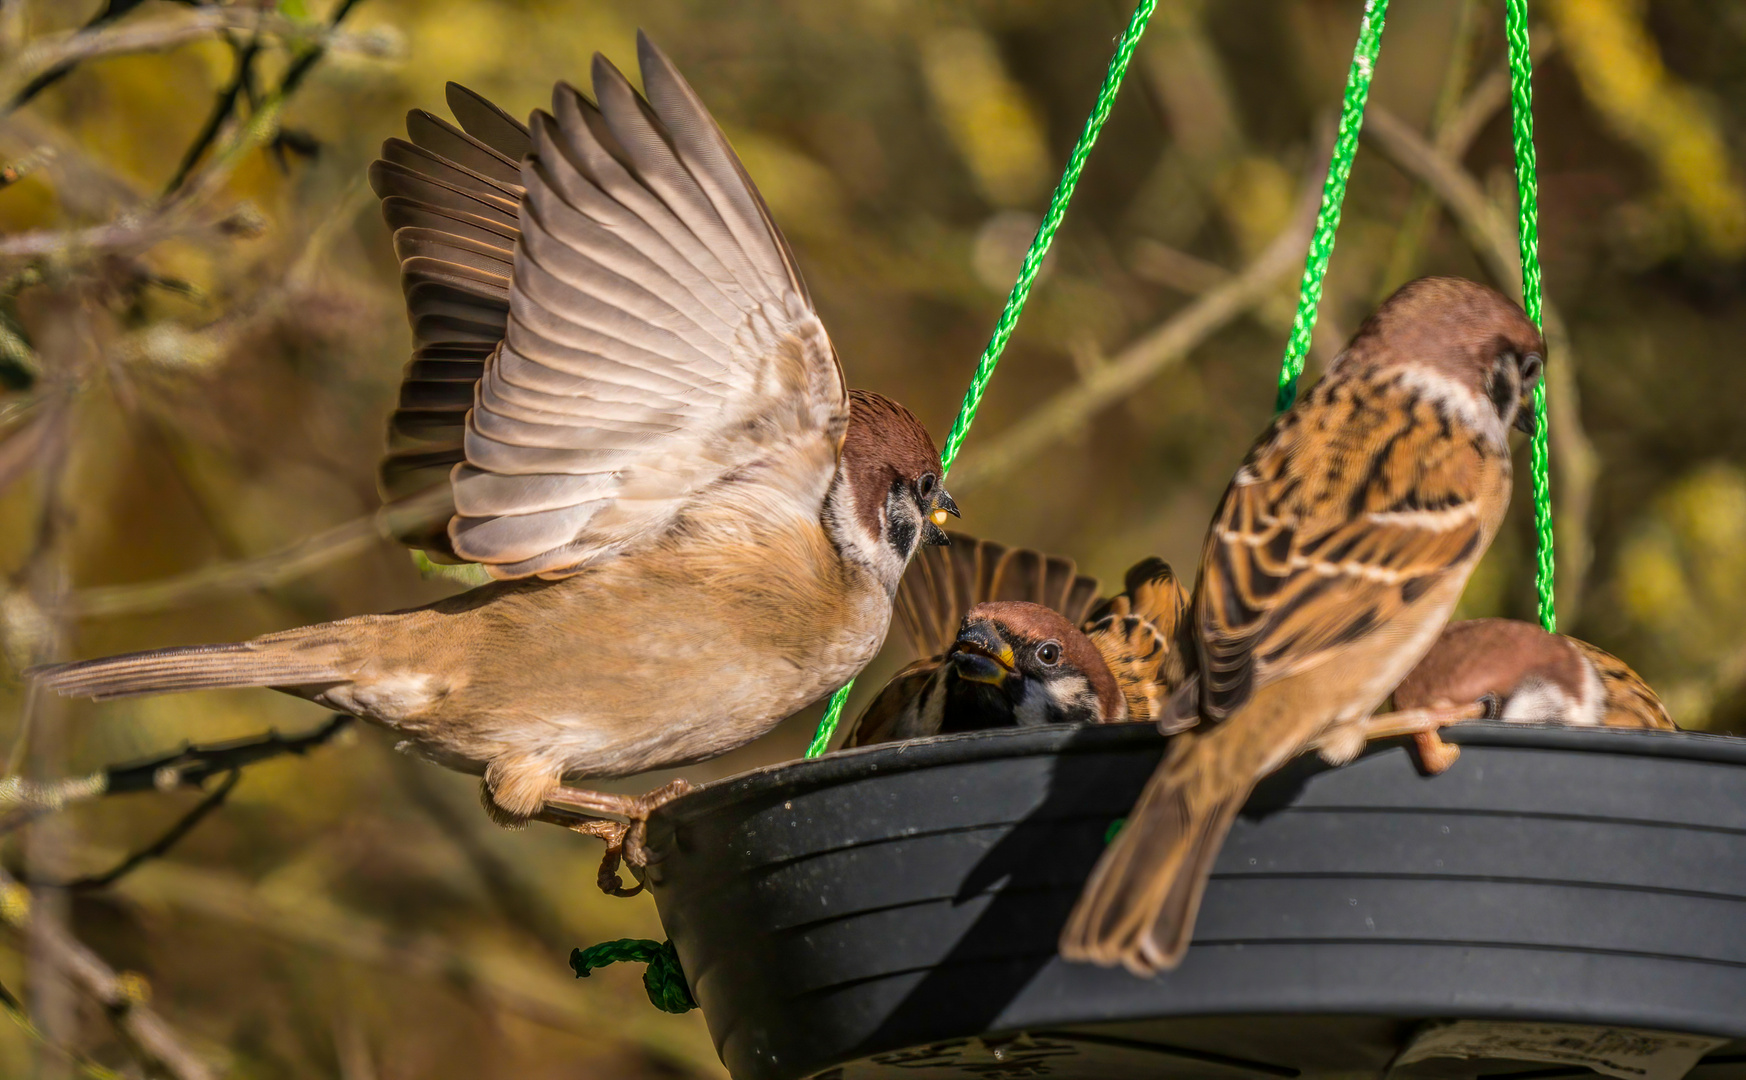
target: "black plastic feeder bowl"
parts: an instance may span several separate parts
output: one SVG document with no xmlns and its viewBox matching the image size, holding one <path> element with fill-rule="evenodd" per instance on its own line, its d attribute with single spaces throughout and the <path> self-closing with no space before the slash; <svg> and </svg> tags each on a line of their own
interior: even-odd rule
<svg viewBox="0 0 1746 1080">
<path fill-rule="evenodd" d="M 1165 741 L 1144 725 L 986 733 L 871 748 L 745 774 L 671 803 L 651 821 L 649 884 L 723 1059 L 736 1080 L 955 1076 L 1064 1078 L 1382 1076 L 1402 1049 L 1439 1021 L 1557 1022 L 1716 1036 L 1693 1080 L 1746 1076 L 1746 742 L 1702 735 L 1473 724 L 1449 733 L 1464 753 L 1445 775 L 1423 777 L 1403 744 L 1384 744 L 1342 769 L 1302 757 L 1261 786 L 1223 846 L 1185 962 L 1154 979 L 1058 960 L 1054 944 L 1083 880 L 1161 756 Z M 1499 1054 L 1394 1068 L 1393 1076 L 1584 1076 L 1588 1069 Z"/>
</svg>

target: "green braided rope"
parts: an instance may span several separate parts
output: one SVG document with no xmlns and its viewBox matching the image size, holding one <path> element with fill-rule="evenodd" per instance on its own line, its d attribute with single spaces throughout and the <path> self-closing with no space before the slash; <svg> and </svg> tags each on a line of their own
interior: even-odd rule
<svg viewBox="0 0 1746 1080">
<path fill-rule="evenodd" d="M 1532 69 L 1527 16 L 1527 0 L 1506 0 L 1506 22 L 1511 80 L 1512 122 L 1520 210 L 1519 233 L 1524 309 L 1536 326 L 1542 326 L 1542 280 L 1538 255 L 1537 164 L 1533 133 L 1532 102 Z M 1548 632 L 1556 631 L 1554 543 L 1549 468 L 1549 437 L 1545 379 L 1532 392 L 1536 423 L 1531 443 L 1531 468 L 1537 548 L 1536 584 L 1539 621 Z"/>
<path fill-rule="evenodd" d="M 574 949 L 569 960 L 577 978 L 587 978 L 593 969 L 620 962 L 638 962 L 647 964 L 643 978 L 645 989 L 651 1003 L 664 1012 L 680 1014 L 698 1007 L 691 993 L 677 954 L 671 942 L 657 942 L 646 939 L 620 939 L 598 944 L 586 949 Z"/>
<path fill-rule="evenodd" d="M 980 358 L 957 417 L 940 454 L 945 468 L 949 471 L 972 424 L 993 373 L 1017 323 L 1045 257 L 1060 226 L 1092 148 L 1109 115 L 1132 57 L 1157 1 L 1141 0 L 1120 40 L 1094 105 L 1034 238 L 988 344 Z M 809 759 L 823 754 L 838 725 L 852 686 L 852 681 L 834 693 L 805 755 Z"/>
<path fill-rule="evenodd" d="M 1339 226 L 1343 202 L 1358 144 L 1362 121 L 1382 36 L 1388 0 L 1367 0 L 1345 89 L 1336 139 L 1301 283 L 1298 306 L 1280 370 L 1276 410 L 1282 411 L 1292 406 L 1316 322 L 1324 283 Z"/>
</svg>

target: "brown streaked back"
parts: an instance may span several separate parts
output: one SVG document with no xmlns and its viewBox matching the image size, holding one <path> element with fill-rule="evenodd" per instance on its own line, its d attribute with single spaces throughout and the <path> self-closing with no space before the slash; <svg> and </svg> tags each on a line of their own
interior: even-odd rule
<svg viewBox="0 0 1746 1080">
<path fill-rule="evenodd" d="M 1605 711 L 1601 720 L 1604 726 L 1672 730 L 1679 730 L 1658 695 L 1634 670 L 1617 657 L 1587 642 L 1569 637 L 1569 642 L 1593 665 L 1605 691 Z"/>
<path fill-rule="evenodd" d="M 1171 694 L 1185 682 L 1195 667 L 1194 643 L 1190 635 L 1189 596 L 1167 562 L 1152 556 L 1134 565 L 1124 577 L 1124 592 L 1102 602 L 1088 615 L 1084 630 L 1113 673 L 1127 701 L 1127 720 L 1151 722 L 1160 718 Z"/>
</svg>

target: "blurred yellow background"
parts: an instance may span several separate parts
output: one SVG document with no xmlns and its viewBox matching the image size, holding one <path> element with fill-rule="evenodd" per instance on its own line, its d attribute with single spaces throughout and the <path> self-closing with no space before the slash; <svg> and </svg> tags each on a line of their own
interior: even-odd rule
<svg viewBox="0 0 1746 1080">
<path fill-rule="evenodd" d="M 110 29 L 159 27 L 219 10 L 237 17 L 166 48 L 95 56 L 0 121 L 0 160 L 27 174 L 0 190 L 0 722 L 10 746 L 29 712 L 33 740 L 8 766 L 61 777 L 199 742 L 318 727 L 322 709 L 261 690 L 106 703 L 28 702 L 18 672 L 34 661 L 247 636 L 304 622 L 419 603 L 458 589 L 376 535 L 373 469 L 408 342 L 394 257 L 364 170 L 412 106 L 442 112 L 444 81 L 462 81 L 520 116 L 546 103 L 554 79 L 584 84 L 596 49 L 633 76 L 638 26 L 670 54 L 718 117 L 792 242 L 853 383 L 900 398 L 942 439 L 1131 8 L 1124 0 L 361 0 L 330 38 L 335 0 L 215 5 L 0 0 L 0 79 L 11 94 L 101 8 L 130 8 Z M 649 899 L 606 899 L 593 885 L 600 845 L 546 826 L 504 833 L 477 810 L 475 781 L 402 758 L 381 731 L 357 730 L 334 744 L 248 769 L 228 802 L 166 857 L 70 901 L 69 926 L 116 970 L 140 973 L 154 1007 L 194 1046 L 241 1077 L 721 1077 L 701 1016 L 655 1013 L 629 965 L 573 981 L 568 949 L 619 936 L 663 938 Z M 1213 502 L 1269 413 L 1302 254 L 1297 236 L 1357 30 L 1359 0 L 1162 0 L 1054 251 L 949 484 L 969 532 L 1071 555 L 1108 582 L 1147 553 L 1192 568 Z M 1643 672 L 1685 727 L 1746 731 L 1746 172 L 1746 8 L 1713 0 L 1543 0 L 1534 4 L 1543 258 L 1555 340 L 1550 369 L 1562 628 L 1617 653 Z M 1505 273 L 1515 217 L 1500 0 L 1414 0 L 1392 10 L 1311 363 L 1311 375 L 1392 287 L 1424 273 L 1456 273 L 1516 289 Z M 157 835 L 199 799 L 187 792 L 101 799 L 12 836 L 0 864 L 50 880 L 98 871 Z M 0 1075 L 80 1075 L 51 1042 L 118 1069 L 130 1059 L 100 1009 L 71 1003 L 30 1031 L 0 1022 Z M 1469 586 L 1462 613 L 1532 617 L 1532 537 L 1523 482 L 1509 524 Z M 190 218 L 159 234 L 141 226 L 251 45 L 259 47 L 215 151 L 196 165 Z M 819 713 L 814 707 L 757 744 L 688 774 L 705 779 L 798 756 Z M 0 985 L 33 996 L 17 937 L 0 947 Z M 278 108 L 273 89 L 315 41 L 331 46 Z M 896 641 L 864 677 L 852 713 L 907 656 Z M 1244 299 L 1184 338 L 1184 327 L 1236 292 Z M 132 228 L 120 243 L 81 230 Z"/>
</svg>

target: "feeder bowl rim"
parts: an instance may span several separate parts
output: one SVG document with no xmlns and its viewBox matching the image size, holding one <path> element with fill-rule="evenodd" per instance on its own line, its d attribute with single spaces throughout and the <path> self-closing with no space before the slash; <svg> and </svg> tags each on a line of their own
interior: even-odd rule
<svg viewBox="0 0 1746 1080">
<path fill-rule="evenodd" d="M 1061 725 L 952 734 L 836 751 L 814 759 L 773 764 L 718 780 L 663 805 L 650 819 L 672 825 L 688 824 L 739 803 L 790 797 L 843 783 L 928 768 L 990 760 L 1083 753 L 1106 753 L 1131 747 L 1156 746 L 1161 736 L 1148 721 L 1097 725 Z M 1442 730 L 1444 740 L 1463 746 L 1629 755 L 1746 766 L 1746 739 L 1700 732 L 1591 727 L 1513 722 L 1470 721 Z M 1373 743 L 1367 753 L 1408 742 L 1404 737 Z"/>
</svg>

